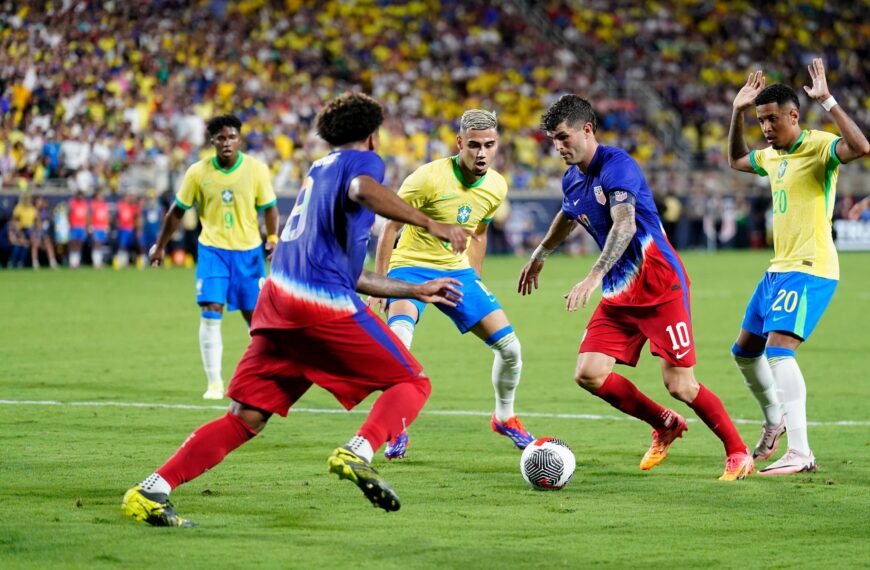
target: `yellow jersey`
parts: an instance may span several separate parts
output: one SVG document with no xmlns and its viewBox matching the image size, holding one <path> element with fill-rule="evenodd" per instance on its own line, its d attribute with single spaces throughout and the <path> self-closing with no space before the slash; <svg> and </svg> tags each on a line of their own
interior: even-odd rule
<svg viewBox="0 0 870 570">
<path fill-rule="evenodd" d="M 196 202 L 202 229 L 199 240 L 202 244 L 226 250 L 250 250 L 262 244 L 257 212 L 276 204 L 276 196 L 272 186 L 268 168 L 265 164 L 246 154 L 239 152 L 235 165 L 228 169 L 221 168 L 216 157 L 206 158 L 192 165 L 187 171 L 175 199 L 176 205 L 188 211 Z"/>
<path fill-rule="evenodd" d="M 398 194 L 401 198 L 436 221 L 447 224 L 457 224 L 472 231 L 481 223 L 489 223 L 494 213 L 505 199 L 508 185 L 502 175 L 492 169 L 472 185 L 464 181 L 458 163 L 458 157 L 454 156 L 427 163 L 416 170 L 403 182 Z M 404 228 L 390 260 L 389 269 L 408 266 L 449 270 L 470 268 L 467 253 L 455 254 L 448 243 L 443 242 L 420 227 L 409 225 Z"/>
<path fill-rule="evenodd" d="M 19 221 L 21 229 L 29 230 L 33 228 L 35 224 L 37 216 L 37 210 L 35 206 L 19 203 L 14 207 L 12 215 L 13 219 L 17 219 Z"/>
<path fill-rule="evenodd" d="M 774 255 L 768 272 L 801 272 L 829 279 L 839 279 L 839 262 L 832 235 L 832 219 L 840 161 L 835 150 L 840 137 L 831 133 L 815 130 L 805 130 L 787 152 L 770 147 L 750 152 L 749 159 L 754 170 L 761 176 L 769 176 L 772 192 Z"/>
</svg>

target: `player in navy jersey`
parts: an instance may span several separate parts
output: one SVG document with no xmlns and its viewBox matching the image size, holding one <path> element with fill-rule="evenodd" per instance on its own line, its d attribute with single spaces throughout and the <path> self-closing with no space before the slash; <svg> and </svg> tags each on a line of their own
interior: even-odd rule
<svg viewBox="0 0 870 570">
<path fill-rule="evenodd" d="M 272 414 L 286 416 L 290 408 L 314 383 L 330 392 L 349 410 L 374 391 L 382 391 L 363 425 L 345 446 L 335 449 L 328 460 L 329 471 L 355 483 L 375 506 L 391 511 L 400 509 L 398 497 L 370 463 L 376 450 L 414 420 L 430 394 L 430 383 L 418 362 L 390 330 L 355 293 L 387 297 L 402 297 L 454 305 L 461 297 L 456 279 L 442 278 L 415 284 L 388 278 L 363 269 L 367 241 L 375 214 L 424 228 L 460 253 L 465 250 L 470 233 L 460 227 L 436 223 L 383 186 L 384 163 L 374 151 L 383 114 L 380 104 L 366 95 L 347 93 L 328 103 L 316 121 L 318 132 L 335 150 L 312 165 L 283 231 L 272 261 L 272 272 L 259 297 L 251 323 L 252 340 L 231 381 L 227 394 L 232 400 L 228 414 L 198 428 L 163 466 L 125 494 L 121 512 L 135 520 L 159 526 L 189 526 L 193 523 L 175 514 L 167 499 L 170 491 L 216 465 L 230 452 L 261 432 Z"/>
<path fill-rule="evenodd" d="M 664 234 L 650 189 L 636 161 L 623 149 L 598 144 L 595 136 L 598 117 L 588 101 L 576 95 L 563 95 L 543 116 L 542 125 L 569 168 L 563 178 L 563 203 L 547 234 L 521 272 L 517 291 L 524 295 L 532 294 L 548 256 L 580 223 L 603 250 L 587 276 L 565 295 L 568 312 L 586 306 L 592 293 L 601 285 L 603 298 L 588 323 L 581 342 L 575 370 L 575 382 L 623 412 L 649 423 L 653 427 L 652 444 L 640 463 L 641 469 L 649 470 L 665 459 L 670 445 L 688 429 L 681 415 L 652 401 L 627 379 L 612 371 L 616 363 L 636 366 L 644 343 L 649 339 L 651 353 L 661 358 L 662 379 L 671 395 L 689 405 L 722 441 L 727 454 L 722 480 L 743 479 L 754 470 L 753 460 L 719 398 L 694 378 L 695 354 L 689 300 L 689 279 L 677 254 Z"/>
</svg>

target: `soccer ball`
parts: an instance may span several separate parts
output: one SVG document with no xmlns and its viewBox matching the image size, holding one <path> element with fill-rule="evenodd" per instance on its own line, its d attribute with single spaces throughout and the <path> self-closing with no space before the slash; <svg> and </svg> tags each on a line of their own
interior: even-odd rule
<svg viewBox="0 0 870 570">
<path fill-rule="evenodd" d="M 523 478 L 534 488 L 544 490 L 558 490 L 564 488 L 572 479 L 576 465 L 575 457 L 569 446 L 561 440 L 551 437 L 544 437 L 536 440 L 527 446 L 523 451 L 520 462 L 520 468 Z"/>
</svg>

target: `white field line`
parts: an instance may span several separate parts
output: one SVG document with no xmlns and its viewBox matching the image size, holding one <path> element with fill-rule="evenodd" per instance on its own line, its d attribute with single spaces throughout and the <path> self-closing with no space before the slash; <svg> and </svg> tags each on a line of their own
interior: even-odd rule
<svg viewBox="0 0 870 570">
<path fill-rule="evenodd" d="M 97 407 L 138 408 L 147 408 L 193 410 L 226 410 L 226 406 L 212 405 L 174 404 L 139 402 L 113 402 L 109 401 L 97 402 L 66 402 L 50 400 L 0 400 L 0 405 L 21 406 Z M 590 414 L 549 413 L 525 412 L 520 415 L 524 418 L 530 417 L 556 419 L 602 421 L 636 421 L 631 416 L 610 416 Z M 424 409 L 421 414 L 437 416 L 476 416 L 487 417 L 491 416 L 491 412 L 464 410 L 428 410 Z M 870 427 L 870 421 L 841 420 L 837 421 L 808 421 L 808 426 L 823 427 Z M 341 408 L 331 409 L 305 408 L 291 408 L 291 412 L 300 413 L 325 414 L 343 414 L 348 412 Z M 732 418 L 735 424 L 759 424 L 761 419 Z M 369 410 L 361 409 L 356 409 L 349 412 L 357 414 L 367 414 Z M 687 422 L 699 422 L 694 418 L 687 418 Z"/>
</svg>

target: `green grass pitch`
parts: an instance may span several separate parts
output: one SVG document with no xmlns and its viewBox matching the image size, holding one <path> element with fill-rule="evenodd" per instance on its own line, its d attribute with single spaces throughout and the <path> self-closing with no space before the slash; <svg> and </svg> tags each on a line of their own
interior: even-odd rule
<svg viewBox="0 0 870 570">
<path fill-rule="evenodd" d="M 867 567 L 870 556 L 870 384 L 867 373 L 870 254 L 843 254 L 841 286 L 814 336 L 797 354 L 808 385 L 810 438 L 820 466 L 818 473 L 784 478 L 753 477 L 735 484 L 718 482 L 724 458 L 719 441 L 697 420 L 674 446 L 667 461 L 649 473 L 637 467 L 649 440 L 649 430 L 639 422 L 618 418 L 618 412 L 574 385 L 572 375 L 579 338 L 591 309 L 566 314 L 562 295 L 588 271 L 592 258 L 553 257 L 546 265 L 540 290 L 525 299 L 515 293 L 520 258 L 489 258 L 484 280 L 502 301 L 523 345 L 524 371 L 517 402 L 518 411 L 533 434 L 557 436 L 572 445 L 579 463 L 573 482 L 561 492 L 534 492 L 519 475 L 517 450 L 487 427 L 492 403 L 490 351 L 473 336 L 460 337 L 446 318 L 430 308 L 418 329 L 414 350 L 433 380 L 433 395 L 412 430 L 410 456 L 402 462 L 375 462 L 403 499 L 402 510 L 392 514 L 373 509 L 354 486 L 326 474 L 326 455 L 353 434 L 364 416 L 344 412 L 328 394 L 313 388 L 287 420 L 275 417 L 263 434 L 228 457 L 222 464 L 172 494 L 178 511 L 201 524 L 195 529 L 156 529 L 122 520 L 119 505 L 123 492 L 162 463 L 196 426 L 223 413 L 200 398 L 205 385 L 198 349 L 192 270 L 0 271 L 0 568 L 336 568 L 577 568 L 587 566 L 632 567 Z M 750 446 L 758 436 L 761 415 L 729 357 L 747 299 L 766 267 L 770 252 L 684 255 L 691 278 L 699 379 L 719 394 L 733 417 L 753 420 L 737 426 Z M 694 419 L 689 408 L 669 398 L 659 376 L 658 363 L 646 350 L 637 369 L 617 368 L 652 397 Z M 231 313 L 224 321 L 224 370 L 227 381 L 248 340 L 240 315 Z M 589 420 L 560 414 L 605 416 Z M 156 404 L 128 408 L 118 403 Z"/>
</svg>

